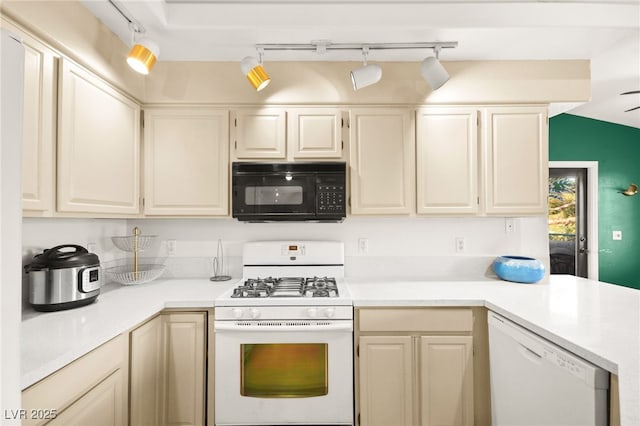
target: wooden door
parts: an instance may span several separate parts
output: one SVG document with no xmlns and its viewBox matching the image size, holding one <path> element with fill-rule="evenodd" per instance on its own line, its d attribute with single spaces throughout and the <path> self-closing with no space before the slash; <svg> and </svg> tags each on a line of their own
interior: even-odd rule
<svg viewBox="0 0 640 426">
<path fill-rule="evenodd" d="M 478 141 L 477 110 L 470 108 L 438 108 L 422 108 L 416 112 L 417 142 L 416 152 L 417 174 L 417 214 L 476 214 L 478 210 Z"/>
<path fill-rule="evenodd" d="M 228 147 L 229 143 L 228 111 L 223 109 L 191 107 L 187 108 L 162 108 L 145 110 L 144 162 L 145 168 L 144 196 L 145 200 L 144 211 L 146 215 L 228 215 L 229 169 Z"/>
<path fill-rule="evenodd" d="M 412 126 L 409 111 L 402 108 L 368 109 L 355 109 L 351 110 L 350 129 L 351 215 L 408 215 L 413 211 L 414 185 L 414 142 Z"/>
<path fill-rule="evenodd" d="M 391 426 L 414 425 L 413 407 L 414 403 L 412 351 L 412 338 L 408 336 L 361 336 L 359 340 L 359 365 L 360 425 L 365 426 Z"/>
</svg>

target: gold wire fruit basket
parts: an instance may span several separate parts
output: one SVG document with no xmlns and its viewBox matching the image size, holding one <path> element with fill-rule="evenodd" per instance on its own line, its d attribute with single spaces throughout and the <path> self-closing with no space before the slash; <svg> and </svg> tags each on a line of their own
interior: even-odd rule
<svg viewBox="0 0 640 426">
<path fill-rule="evenodd" d="M 134 270 L 132 264 L 113 266 L 105 269 L 105 272 L 112 280 L 124 285 L 132 285 L 148 283 L 156 279 L 164 272 L 165 268 L 164 264 L 152 263 L 139 263 L 136 271 Z"/>
<path fill-rule="evenodd" d="M 105 268 L 104 271 L 112 280 L 124 285 L 131 285 L 147 283 L 156 279 L 164 272 L 165 266 L 156 259 L 140 259 L 139 252 L 151 246 L 152 242 L 156 239 L 156 235 L 145 236 L 141 235 L 139 227 L 134 227 L 132 236 L 112 237 L 112 240 L 119 249 L 129 252 L 133 252 L 133 259 L 125 263 Z"/>
</svg>

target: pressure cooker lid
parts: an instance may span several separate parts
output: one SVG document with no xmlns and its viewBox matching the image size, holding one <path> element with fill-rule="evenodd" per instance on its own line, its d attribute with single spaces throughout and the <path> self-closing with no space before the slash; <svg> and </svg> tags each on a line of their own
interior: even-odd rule
<svg viewBox="0 0 640 426">
<path fill-rule="evenodd" d="M 99 264 L 99 259 L 97 255 L 89 252 L 83 247 L 78 245 L 61 245 L 45 250 L 44 249 L 43 253 L 36 255 L 33 259 L 31 264 L 27 265 L 26 270 L 57 269 L 79 267 Z"/>
</svg>

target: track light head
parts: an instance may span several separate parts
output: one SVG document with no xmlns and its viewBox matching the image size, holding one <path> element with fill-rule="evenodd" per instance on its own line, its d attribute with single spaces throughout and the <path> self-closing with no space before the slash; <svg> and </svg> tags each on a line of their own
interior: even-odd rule
<svg viewBox="0 0 640 426">
<path fill-rule="evenodd" d="M 356 69 L 351 71 L 351 79 L 354 90 L 358 90 L 376 83 L 381 79 L 382 75 L 382 70 L 380 66 L 376 64 L 369 64 Z"/>
<path fill-rule="evenodd" d="M 260 91 L 266 87 L 270 83 L 271 79 L 264 69 L 260 61 L 254 57 L 248 56 L 243 59 L 242 60 L 240 65 L 242 73 L 246 76 L 249 81 L 256 91 Z"/>
<path fill-rule="evenodd" d="M 356 91 L 360 89 L 376 83 L 382 78 L 382 70 L 380 66 L 376 64 L 367 64 L 368 47 L 363 47 L 362 52 L 364 65 L 361 67 L 351 71 L 350 74 L 353 87 Z"/>
<path fill-rule="evenodd" d="M 146 75 L 149 73 L 155 64 L 159 54 L 159 47 L 155 42 L 148 38 L 141 38 L 133 44 L 127 58 L 127 62 L 131 68 L 132 68 L 137 72 Z"/>
<path fill-rule="evenodd" d="M 431 87 L 434 92 L 445 84 L 449 79 L 449 74 L 440 62 L 438 58 L 440 49 L 440 47 L 435 47 L 435 56 L 428 57 L 421 62 L 420 67 L 420 71 L 423 77 Z"/>
</svg>

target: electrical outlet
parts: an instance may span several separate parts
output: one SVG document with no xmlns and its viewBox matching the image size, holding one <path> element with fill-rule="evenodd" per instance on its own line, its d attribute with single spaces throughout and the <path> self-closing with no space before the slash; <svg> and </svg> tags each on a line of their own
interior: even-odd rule
<svg viewBox="0 0 640 426">
<path fill-rule="evenodd" d="M 505 218 L 505 233 L 507 233 L 507 234 L 515 232 L 515 219 L 513 218 Z"/>
<path fill-rule="evenodd" d="M 87 245 L 87 251 L 91 253 L 95 253 L 96 251 L 97 244 L 94 242 L 88 242 Z"/>
<path fill-rule="evenodd" d="M 456 237 L 455 240 L 456 252 L 459 253 L 463 253 L 465 250 L 465 239 L 462 237 Z"/>
<path fill-rule="evenodd" d="M 620 230 L 614 230 L 612 233 L 612 239 L 615 240 L 622 240 L 622 231 Z"/>
<path fill-rule="evenodd" d="M 167 255 L 170 256 L 175 256 L 176 254 L 176 241 L 175 239 L 171 239 L 166 241 Z"/>
<path fill-rule="evenodd" d="M 358 241 L 358 253 L 361 254 L 367 254 L 368 252 L 369 247 L 369 243 L 367 238 L 359 238 Z"/>
</svg>

